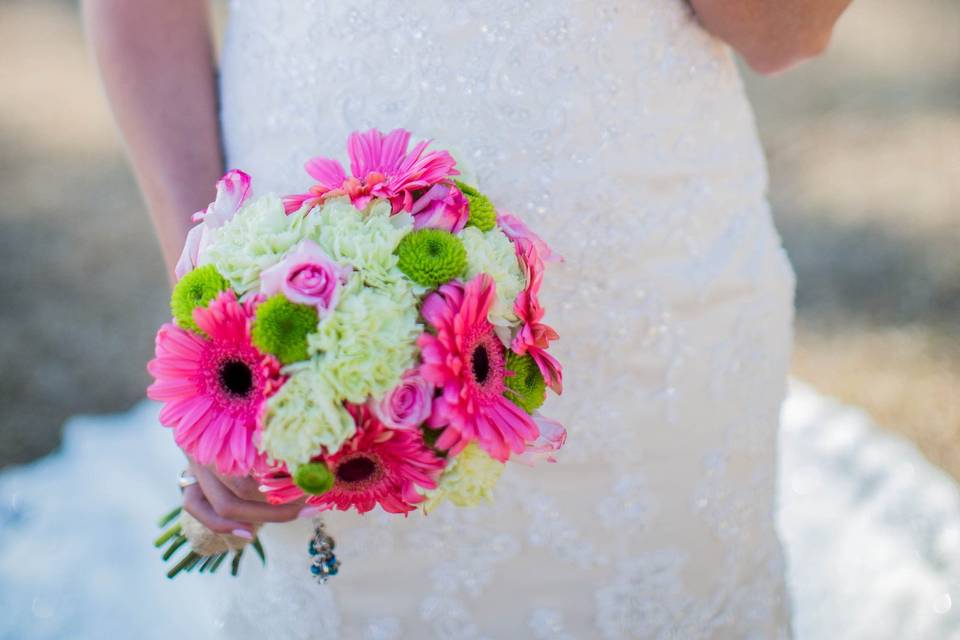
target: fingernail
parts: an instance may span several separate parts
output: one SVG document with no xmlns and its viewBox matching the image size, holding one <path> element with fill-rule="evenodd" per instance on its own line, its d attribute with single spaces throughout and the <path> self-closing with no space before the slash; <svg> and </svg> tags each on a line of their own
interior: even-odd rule
<svg viewBox="0 0 960 640">
<path fill-rule="evenodd" d="M 298 514 L 298 518 L 308 518 L 313 517 L 320 514 L 323 510 L 321 507 L 313 505 L 308 505 L 301 510 Z"/>
<path fill-rule="evenodd" d="M 239 528 L 232 531 L 233 535 L 248 540 L 253 540 L 254 536 L 251 532 L 245 529 L 239 529 Z"/>
</svg>

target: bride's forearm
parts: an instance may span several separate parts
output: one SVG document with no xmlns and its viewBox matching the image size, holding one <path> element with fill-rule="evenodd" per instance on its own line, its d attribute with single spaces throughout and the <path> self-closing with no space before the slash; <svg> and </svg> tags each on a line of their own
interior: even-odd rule
<svg viewBox="0 0 960 640">
<path fill-rule="evenodd" d="M 196 0 L 84 0 L 85 23 L 106 91 L 135 173 L 153 220 L 168 269 L 171 275 L 190 222 L 190 215 L 211 200 L 213 186 L 223 169 L 217 112 L 215 72 L 207 3 Z"/>
</svg>

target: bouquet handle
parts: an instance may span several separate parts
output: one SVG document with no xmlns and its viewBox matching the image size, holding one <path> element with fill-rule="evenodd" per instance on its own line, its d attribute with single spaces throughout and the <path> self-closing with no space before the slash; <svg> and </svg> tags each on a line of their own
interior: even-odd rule
<svg viewBox="0 0 960 640">
<path fill-rule="evenodd" d="M 214 573 L 232 552 L 231 575 L 238 575 L 240 562 L 247 545 L 251 546 L 265 565 L 266 560 L 264 551 L 258 537 L 251 541 L 231 534 L 220 534 L 212 531 L 179 506 L 160 519 L 158 525 L 166 530 L 153 542 L 156 548 L 165 548 L 162 559 L 169 562 L 179 550 L 188 545 L 189 552 L 180 558 L 167 573 L 168 578 L 173 578 L 183 571 L 190 572 L 196 567 L 200 573 Z"/>
</svg>

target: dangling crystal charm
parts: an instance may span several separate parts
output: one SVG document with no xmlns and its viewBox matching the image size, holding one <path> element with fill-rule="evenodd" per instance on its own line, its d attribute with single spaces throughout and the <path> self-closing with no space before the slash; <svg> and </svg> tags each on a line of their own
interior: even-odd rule
<svg viewBox="0 0 960 640">
<path fill-rule="evenodd" d="M 315 528 L 313 536 L 310 541 L 308 549 L 311 559 L 310 571 L 319 584 L 325 584 L 330 577 L 337 575 L 341 564 L 334 553 L 335 545 L 334 539 L 326 533 L 323 521 L 317 517 L 315 521 Z"/>
</svg>

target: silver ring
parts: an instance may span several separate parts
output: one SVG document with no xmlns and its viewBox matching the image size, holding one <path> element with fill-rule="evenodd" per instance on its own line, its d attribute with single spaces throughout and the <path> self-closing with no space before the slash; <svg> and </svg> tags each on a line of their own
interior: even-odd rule
<svg viewBox="0 0 960 640">
<path fill-rule="evenodd" d="M 179 473 L 178 478 L 178 485 L 181 491 L 181 492 L 188 487 L 194 485 L 198 482 L 196 477 L 190 474 L 188 469 L 184 469 Z"/>
</svg>

